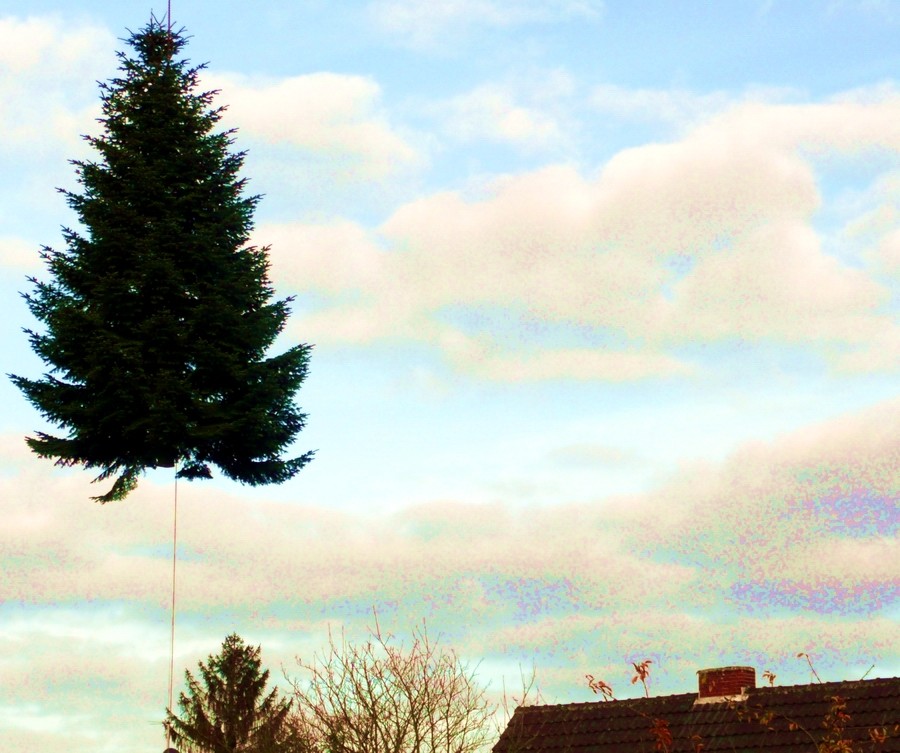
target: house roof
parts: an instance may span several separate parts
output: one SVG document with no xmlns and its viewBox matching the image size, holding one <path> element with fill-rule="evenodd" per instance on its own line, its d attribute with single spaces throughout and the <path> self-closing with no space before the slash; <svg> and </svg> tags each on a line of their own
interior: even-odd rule
<svg viewBox="0 0 900 753">
<path fill-rule="evenodd" d="M 846 701 L 843 738 L 861 744 L 853 749 L 876 753 L 900 753 L 900 678 L 775 687 L 747 688 L 739 700 L 723 701 L 704 699 L 700 704 L 696 693 L 626 700 L 518 707 L 492 753 L 679 753 L 727 751 L 731 753 L 814 753 L 826 732 L 823 723 L 838 697 Z M 887 736 L 883 742 L 872 739 L 871 729 L 877 739 L 883 731 Z"/>
</svg>

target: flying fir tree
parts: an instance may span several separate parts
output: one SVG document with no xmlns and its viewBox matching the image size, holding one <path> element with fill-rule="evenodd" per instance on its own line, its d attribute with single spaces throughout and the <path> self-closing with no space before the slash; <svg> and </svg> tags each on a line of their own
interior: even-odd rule
<svg viewBox="0 0 900 753">
<path fill-rule="evenodd" d="M 216 92 L 198 92 L 200 66 L 193 68 L 177 56 L 187 42 L 183 31 L 173 33 L 154 19 L 127 40 L 134 54 L 118 53 L 121 76 L 101 85 L 103 134 L 84 137 L 99 154 L 95 161 L 74 161 L 82 191 L 62 191 L 86 232 L 63 228 L 66 250 L 43 249 L 42 256 L 53 279 L 49 283 L 30 278 L 35 290 L 24 296 L 32 313 L 45 326 L 42 332 L 27 330 L 32 348 L 50 369 L 40 380 L 9 375 L 36 408 L 66 435 L 56 436 L 40 432 L 26 440 L 32 451 L 61 465 L 100 469 L 96 482 L 117 476 L 109 492 L 93 499 L 105 502 L 126 497 L 145 469 L 178 465 L 178 478 L 211 478 L 211 463 L 232 479 L 252 485 L 280 483 L 292 477 L 312 458 L 312 451 L 289 460 L 281 457 L 306 422 L 293 397 L 306 376 L 311 345 L 299 345 L 269 358 L 266 353 L 286 324 L 290 299 L 274 300 L 266 247 L 247 246 L 258 196 L 244 197 L 245 179 L 238 177 L 245 153 L 231 151 L 233 130 L 215 132 L 224 108 L 212 106 Z"/>
</svg>

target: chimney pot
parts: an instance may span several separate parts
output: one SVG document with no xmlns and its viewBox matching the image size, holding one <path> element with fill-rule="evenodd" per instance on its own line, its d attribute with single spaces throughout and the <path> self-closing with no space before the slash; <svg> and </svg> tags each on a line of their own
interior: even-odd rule
<svg viewBox="0 0 900 753">
<path fill-rule="evenodd" d="M 699 682 L 699 699 L 705 698 L 729 696 L 740 696 L 745 688 L 756 688 L 755 673 L 755 668 L 746 666 L 732 666 L 727 667 L 698 670 Z"/>
</svg>

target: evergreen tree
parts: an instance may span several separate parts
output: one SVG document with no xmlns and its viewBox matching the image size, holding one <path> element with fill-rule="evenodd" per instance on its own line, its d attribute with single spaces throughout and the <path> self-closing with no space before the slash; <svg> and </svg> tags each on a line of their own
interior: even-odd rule
<svg viewBox="0 0 900 753">
<path fill-rule="evenodd" d="M 216 92 L 198 92 L 200 69 L 177 57 L 187 40 L 183 32 L 172 33 L 155 19 L 127 40 L 135 54 L 119 53 L 121 76 L 101 85 L 103 134 L 85 138 L 100 155 L 95 161 L 74 161 L 82 192 L 62 191 L 87 233 L 64 227 L 65 251 L 44 247 L 42 255 L 53 279 L 50 283 L 31 278 L 35 291 L 24 296 L 32 313 L 46 327 L 43 333 L 27 330 L 32 348 L 50 368 L 41 380 L 9 375 L 36 408 L 68 434 L 60 437 L 40 432 L 26 440 L 33 451 L 62 465 L 102 469 L 96 481 L 118 476 L 109 492 L 94 499 L 104 502 L 125 497 L 144 469 L 179 465 L 178 478 L 211 478 L 210 463 L 219 467 L 226 476 L 251 485 L 283 482 L 299 471 L 314 453 L 286 460 L 280 457 L 306 423 L 293 398 L 305 377 L 311 345 L 299 345 L 271 358 L 265 355 L 286 323 L 290 298 L 276 301 L 268 275 L 267 247 L 247 246 L 258 196 L 242 196 L 246 181 L 238 176 L 245 153 L 230 151 L 233 131 L 214 132 L 224 108 L 211 105 Z"/>
<path fill-rule="evenodd" d="M 167 709 L 166 723 L 174 743 L 184 751 L 202 753 L 299 753 L 307 748 L 290 714 L 292 701 L 281 697 L 276 688 L 265 694 L 269 671 L 261 671 L 260 648 L 245 645 L 239 635 L 233 634 L 226 638 L 218 655 L 208 657 L 208 663 L 199 662 L 200 680 L 185 671 L 188 692 L 179 695 L 180 718 Z"/>
</svg>

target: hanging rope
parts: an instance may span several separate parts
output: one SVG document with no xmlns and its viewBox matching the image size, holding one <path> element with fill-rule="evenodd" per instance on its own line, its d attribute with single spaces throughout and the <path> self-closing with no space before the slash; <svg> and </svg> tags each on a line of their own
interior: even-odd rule
<svg viewBox="0 0 900 753">
<path fill-rule="evenodd" d="M 169 61 L 171 61 L 174 50 L 174 41 L 172 37 L 172 23 L 171 0 L 168 0 L 166 19 L 167 23 L 167 49 Z"/>
<path fill-rule="evenodd" d="M 175 625 L 176 607 L 176 573 L 177 551 L 177 512 L 178 490 L 177 478 L 178 468 L 178 461 L 176 460 L 174 467 L 175 472 L 174 489 L 173 520 L 172 580 L 171 599 L 170 659 L 168 687 L 168 704 L 167 709 L 171 710 L 173 706 L 174 660 Z M 166 750 L 170 750 L 170 742 L 171 732 L 169 724 L 166 724 Z"/>
<path fill-rule="evenodd" d="M 172 568 L 170 643 L 170 658 L 168 688 L 168 704 L 167 709 L 171 710 L 173 706 L 174 664 L 175 625 L 176 611 L 176 575 L 177 553 L 177 512 L 178 490 L 178 459 L 176 458 L 174 465 L 173 533 Z M 172 21 L 171 0 L 167 1 L 167 37 L 169 44 L 172 45 Z M 170 725 L 166 723 L 166 753 L 171 750 L 171 730 Z M 172 50 L 170 45 L 169 56 L 171 60 Z"/>
</svg>

